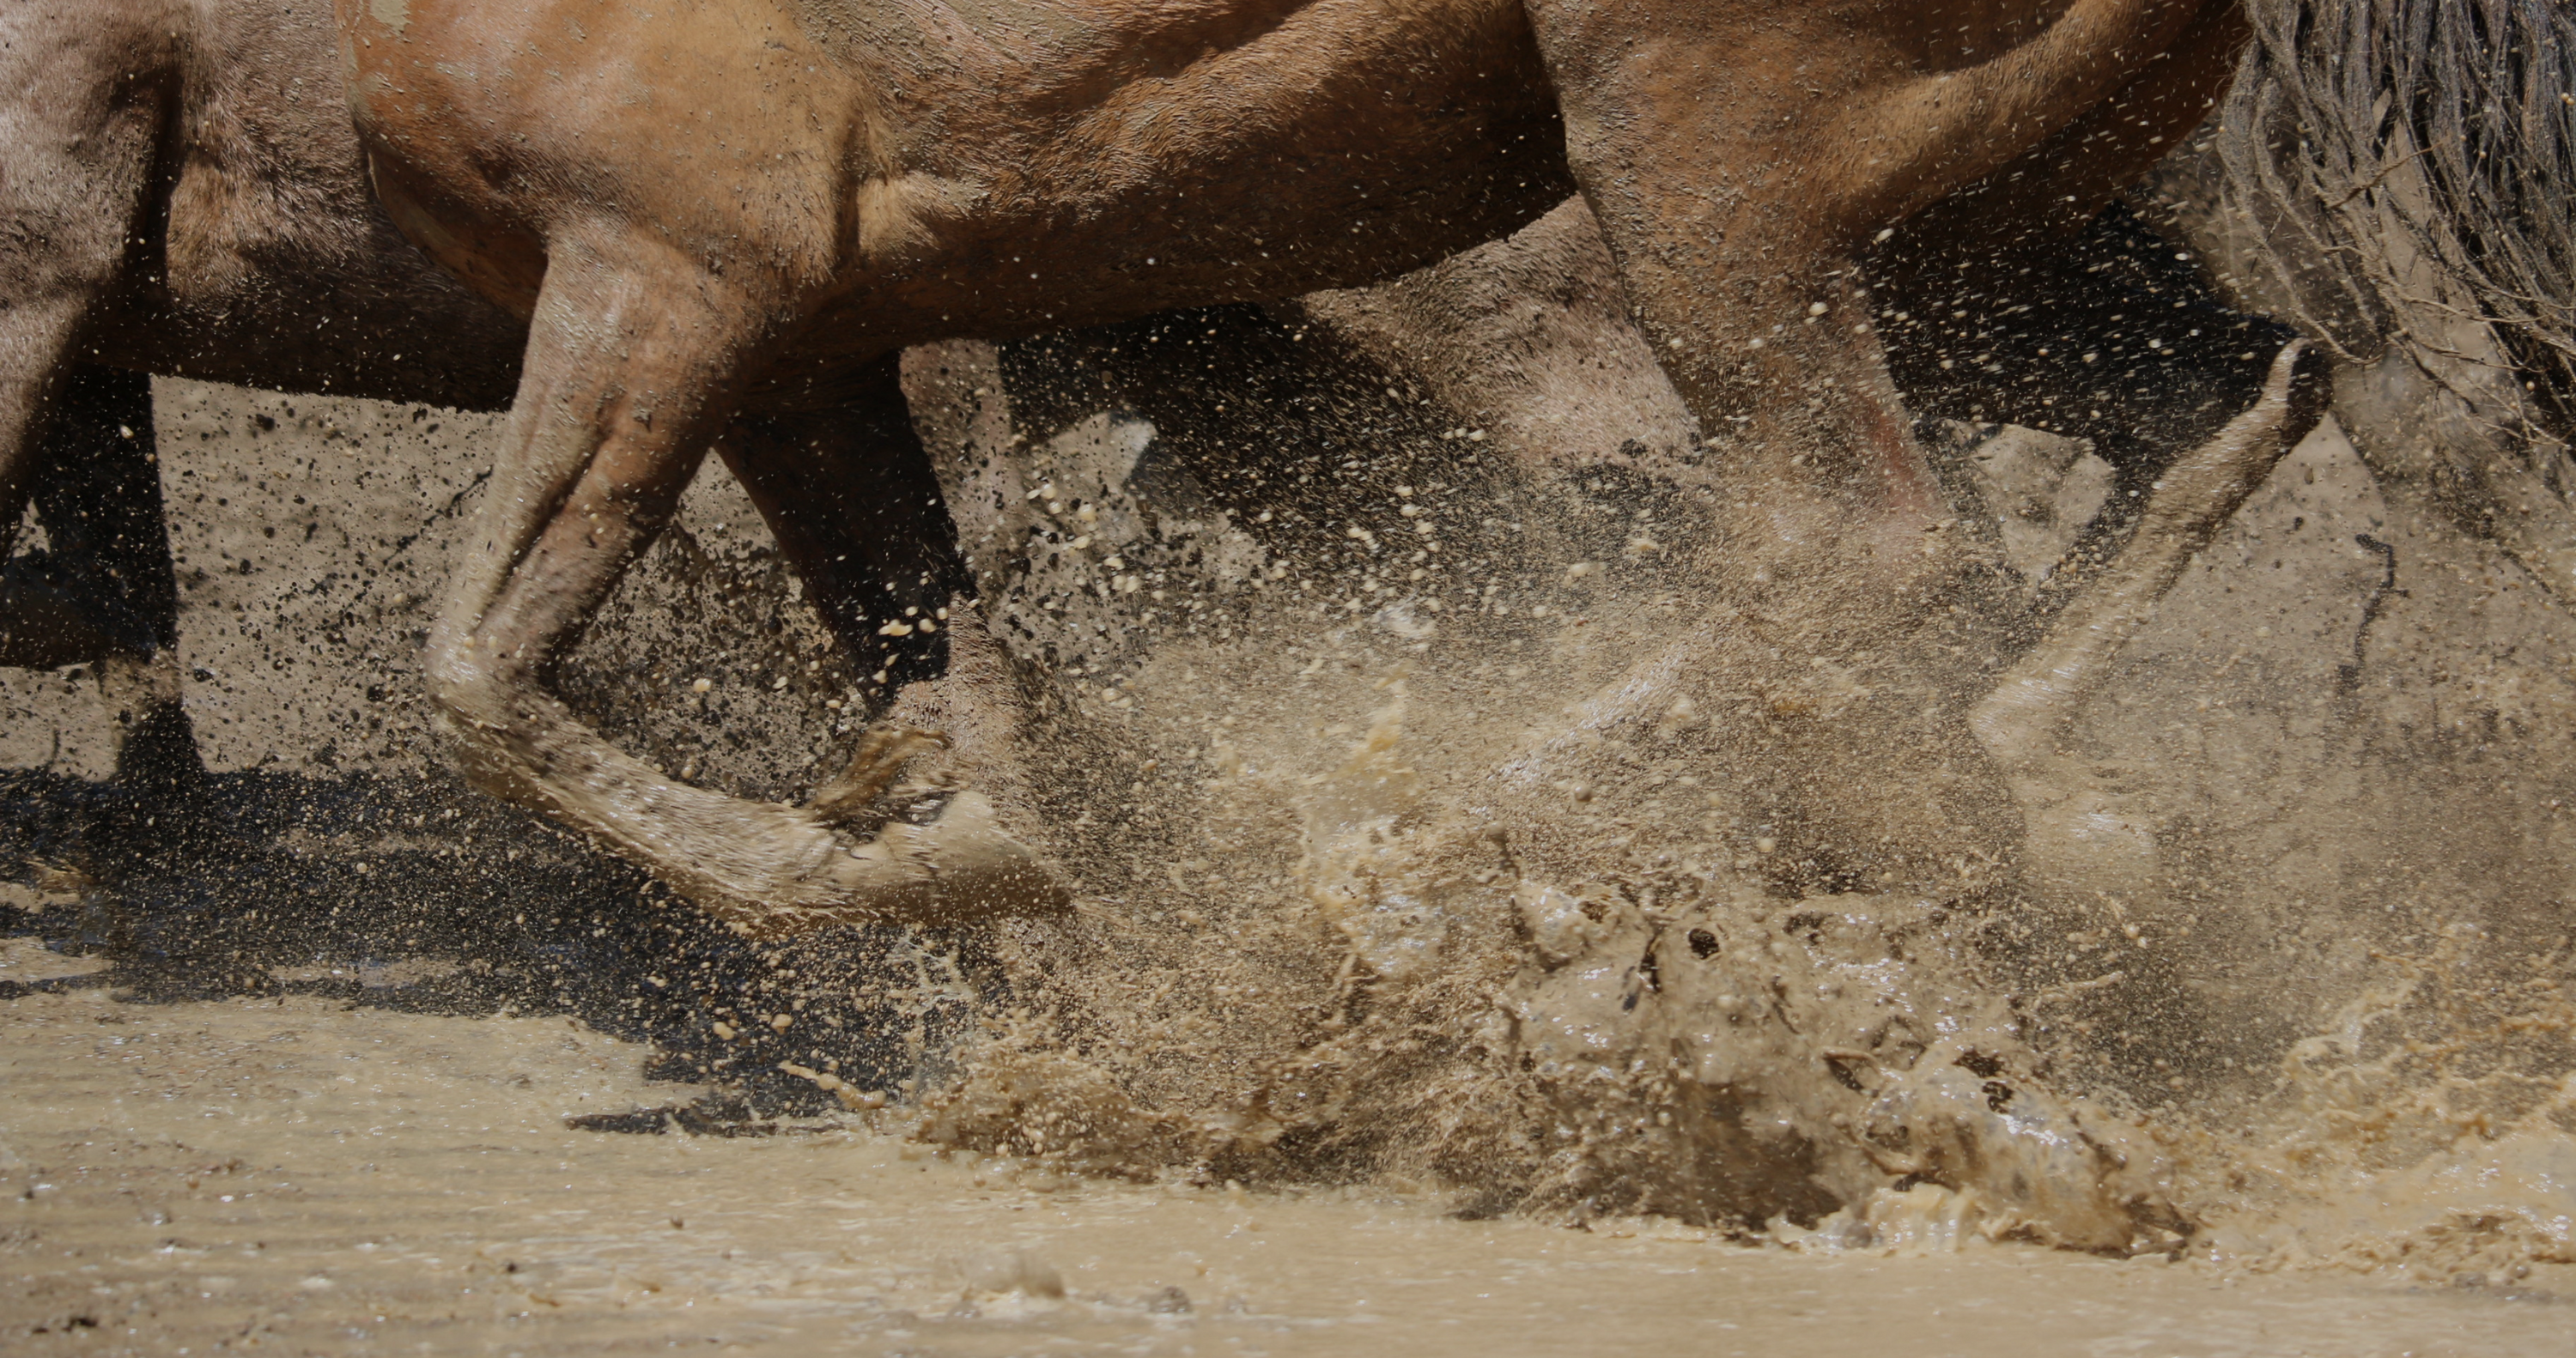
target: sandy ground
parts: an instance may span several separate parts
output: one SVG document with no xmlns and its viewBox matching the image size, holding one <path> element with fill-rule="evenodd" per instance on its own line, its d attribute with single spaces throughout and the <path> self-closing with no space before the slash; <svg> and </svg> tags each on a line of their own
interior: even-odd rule
<svg viewBox="0 0 2576 1358">
<path fill-rule="evenodd" d="M 853 1122 L 785 1119 L 770 1136 L 612 1135 L 566 1129 L 565 1116 L 672 1101 L 697 1091 L 641 1078 L 644 1050 L 554 1018 L 455 1018 L 354 1010 L 312 997 L 159 1005 L 123 1004 L 59 957 L 14 940 L 0 956 L 8 1043 L 0 1061 L 0 1350 L 32 1354 L 532 1354 L 667 1351 L 919 1354 L 1536 1354 L 1586 1352 L 2058 1355 L 2541 1355 L 2576 1352 L 2568 1267 L 2546 1268 L 2514 1288 L 2401 1288 L 2347 1274 L 2229 1277 L 2190 1265 L 2106 1261 L 2017 1247 L 1978 1247 L 1951 1257 L 1803 1256 L 1651 1225 L 1456 1220 L 1437 1198 L 1382 1191 L 1281 1196 L 1206 1186 L 1062 1180 L 1003 1160 L 943 1155 Z"/>
</svg>

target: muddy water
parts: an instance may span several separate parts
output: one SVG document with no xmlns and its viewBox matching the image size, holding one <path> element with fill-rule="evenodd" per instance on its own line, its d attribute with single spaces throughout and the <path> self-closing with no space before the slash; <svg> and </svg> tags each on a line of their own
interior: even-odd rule
<svg viewBox="0 0 2576 1358">
<path fill-rule="evenodd" d="M 2546 1265 L 2510 1287 L 2412 1286 L 2348 1274 L 2249 1275 L 2190 1263 L 2117 1261 L 1999 1245 L 1938 1254 L 1747 1247 L 1667 1224 L 1603 1221 L 1584 1231 L 1528 1220 L 1460 1220 L 1439 1196 L 1391 1188 L 1294 1194 L 1063 1178 L 1015 1162 L 941 1153 L 854 1120 L 780 1118 L 771 1136 L 607 1135 L 566 1129 L 566 1115 L 669 1102 L 697 1091 L 641 1079 L 642 1050 L 552 1018 L 450 1018 L 355 1010 L 308 998 L 134 1006 L 37 948 L 10 945 L 0 1061 L 0 1330 L 9 1353 L 553 1353 L 629 1351 L 1164 1354 L 1689 1352 L 1719 1354 L 2546 1354 L 2576 1351 L 2576 1268 Z"/>
<path fill-rule="evenodd" d="M 618 867 L 437 778 L 412 668 L 477 449 L 433 412 L 166 388 L 163 436 L 183 569 L 191 708 L 216 777 L 209 817 L 145 862 L 85 861 L 36 816 L 28 862 L 52 894 L 10 893 L 0 1123 L 10 1187 L 10 1345 L 509 1351 L 705 1343 L 919 1352 L 1657 1348 L 1944 1352 L 2565 1352 L 2576 1329 L 2576 1090 L 2566 876 L 2576 869 L 2576 625 L 2565 606 L 2365 467 L 2331 425 L 2299 450 L 2194 567 L 2070 735 L 2064 801 L 2121 830 L 2085 860 L 2036 854 L 1960 726 L 1992 629 L 1830 647 L 1756 610 L 1725 612 L 1673 547 L 1708 536 L 1691 482 L 1507 463 L 1457 425 L 1357 392 L 1334 423 L 1192 353 L 1135 386 L 1200 400 L 1047 389 L 1136 347 L 1132 332 L 1068 356 L 959 351 L 915 393 L 1000 639 L 1032 700 L 1011 722 L 912 693 L 1079 889 L 1076 916 L 923 941 L 835 933 L 772 951 L 723 938 Z M 737 491 L 712 473 L 568 668 L 566 689 L 606 730 L 675 773 L 751 796 L 799 796 L 884 698 L 823 643 Z M 2076 451 L 2001 433 L 1961 447 L 1963 510 L 2009 585 L 2046 567 L 2107 483 Z M 77 806 L 106 766 L 91 686 L 57 675 L 0 677 L 0 757 Z M 748 1098 L 753 1136 L 611 1135 L 564 1122 L 564 1118 Z M 793 1068 L 835 1071 L 891 1108 L 848 1111 Z M 103 941 L 161 970 L 58 976 Z"/>
</svg>

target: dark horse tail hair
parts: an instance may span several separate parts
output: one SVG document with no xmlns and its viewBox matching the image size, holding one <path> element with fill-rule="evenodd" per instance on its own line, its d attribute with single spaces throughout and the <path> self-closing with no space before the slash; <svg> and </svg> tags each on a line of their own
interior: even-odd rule
<svg viewBox="0 0 2576 1358">
<path fill-rule="evenodd" d="M 2254 267 L 2277 271 L 2267 290 L 2309 313 L 2292 318 L 2357 361 L 2388 345 L 2511 368 L 2532 418 L 2565 443 L 2576 444 L 2576 112 L 2576 5 L 2566 0 L 2247 0 L 2257 36 L 2221 119 L 2226 198 L 2272 243 Z"/>
</svg>

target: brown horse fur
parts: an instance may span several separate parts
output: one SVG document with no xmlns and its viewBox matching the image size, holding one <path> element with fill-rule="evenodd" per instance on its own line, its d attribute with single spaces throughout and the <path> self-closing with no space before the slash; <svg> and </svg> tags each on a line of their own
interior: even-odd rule
<svg viewBox="0 0 2576 1358">
<path fill-rule="evenodd" d="M 123 724 L 118 770 L 183 775 L 196 767 L 174 661 L 176 593 L 161 516 L 147 373 L 482 410 L 505 409 L 516 386 L 526 324 L 457 282 L 397 231 L 374 198 L 348 110 L 329 8 L 318 0 L 254 4 L 239 0 L 45 0 L 0 11 L 0 505 L 0 559 L 33 500 L 51 542 L 43 569 L 20 557 L 0 580 L 0 665 L 41 668 L 93 663 Z M 892 609 L 949 599 L 944 525 L 920 511 L 927 472 L 887 452 L 908 425 L 861 428 L 870 457 L 828 463 L 844 497 L 764 495 L 780 483 L 819 480 L 834 451 L 784 420 L 746 421 L 724 454 L 772 511 L 834 630 L 906 679 L 937 667 L 945 638 L 921 638 L 888 658 L 874 634 L 888 581 L 899 585 Z"/>
<path fill-rule="evenodd" d="M 119 770 L 183 774 L 196 766 L 172 656 L 175 596 L 153 460 L 147 372 L 488 409 L 508 403 L 525 327 L 437 269 L 374 205 L 333 62 L 335 40 L 325 9 L 223 0 L 38 0 L 0 11 L 0 356 L 0 558 L 33 497 L 52 540 L 52 572 L 13 571 L 0 585 L 0 663 L 41 668 L 95 661 L 125 726 Z"/>
<path fill-rule="evenodd" d="M 2225 0 L 1922 0 L 1829 4 L 1751 0 L 1203 0 L 1187 5 L 711 0 L 644 7 L 569 0 L 502 9 L 451 0 L 338 0 L 352 97 L 376 186 L 405 233 L 532 328 L 492 493 L 431 645 L 432 692 L 477 782 L 610 841 L 750 929 L 1027 907 L 1053 895 L 963 795 L 905 846 L 850 851 L 812 811 L 743 803 L 679 785 L 603 743 L 542 690 L 548 666 L 663 522 L 704 452 L 733 423 L 896 401 L 890 365 L 901 346 L 956 336 L 1026 334 L 1184 306 L 1378 281 L 1511 231 L 1579 188 L 1600 221 L 1638 322 L 1708 444 L 1707 478 L 1725 503 L 1714 542 L 1738 585 L 1727 603 L 1813 650 L 1898 642 L 1955 596 L 1965 560 L 1891 384 L 1858 277 L 1861 256 L 1902 226 L 1936 259 L 1940 243 L 2078 224 L 2206 112 L 2245 34 Z"/>
<path fill-rule="evenodd" d="M 15 572 L 0 600 L 0 663 L 51 665 L 93 659 L 130 728 L 121 771 L 194 766 L 168 650 L 175 603 L 159 519 L 144 370 L 488 408 L 507 398 L 523 327 L 451 282 L 393 230 L 370 196 L 317 9 L 136 5 L 76 16 L 35 8 L 17 15 L 7 52 L 24 56 L 0 116 L 20 130 L 0 193 L 19 228 L 0 248 L 16 315 L 0 316 L 0 402 L 22 412 L 17 439 L 0 442 L 0 484 L 37 500 L 61 568 L 39 579 Z M 1642 461 L 1687 475 L 1704 459 L 1687 412 L 1625 310 L 1614 263 L 1589 211 L 1569 203 L 1525 231 L 1379 289 L 1316 294 L 1290 306 L 1380 366 L 1422 377 L 1441 403 L 1527 453 Z M 934 604 L 960 584 L 941 515 L 919 512 L 930 496 L 897 392 L 863 387 L 837 411 L 746 411 L 722 445 L 846 642 L 863 653 L 901 645 L 911 674 L 936 672 L 947 634 L 892 643 L 874 635 L 885 588 Z M 2015 376 L 1937 367 L 1921 354 L 1902 366 L 1915 412 L 1990 408 L 2011 418 Z M 1902 253 L 1876 260 L 1881 310 L 1908 296 Z M 818 794 L 817 817 L 847 828 L 847 796 Z M 1909 353 L 1949 342 L 1899 328 L 1891 339 Z M 2125 116 L 2189 109 L 2176 94 L 2156 105 L 2132 98 Z M 1983 241 L 1982 270 L 2029 277 Z M 2209 431 L 2176 428 L 2167 457 Z"/>
</svg>

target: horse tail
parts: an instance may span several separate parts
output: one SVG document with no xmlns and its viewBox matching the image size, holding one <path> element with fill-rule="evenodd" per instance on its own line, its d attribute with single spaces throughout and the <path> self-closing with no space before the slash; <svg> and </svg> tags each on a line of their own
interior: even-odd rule
<svg viewBox="0 0 2576 1358">
<path fill-rule="evenodd" d="M 2222 115 L 2223 193 L 2268 242 L 2255 266 L 2275 272 L 2265 291 L 2293 299 L 2302 325 L 2356 361 L 2394 343 L 2454 361 L 2464 358 L 2511 367 L 2536 419 L 2563 441 L 2576 442 L 2576 128 L 2576 8 L 2561 0 L 2247 0 L 2256 37 Z"/>
</svg>

